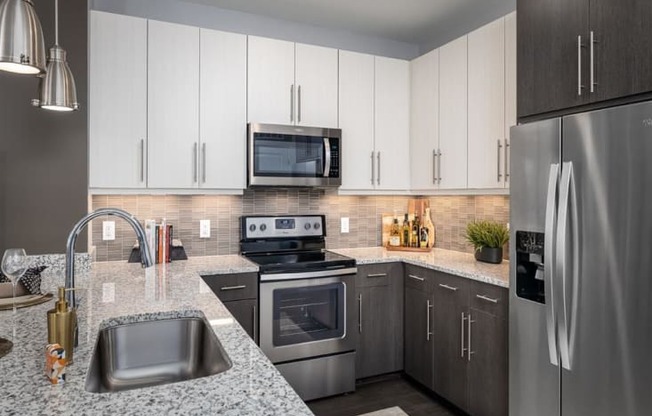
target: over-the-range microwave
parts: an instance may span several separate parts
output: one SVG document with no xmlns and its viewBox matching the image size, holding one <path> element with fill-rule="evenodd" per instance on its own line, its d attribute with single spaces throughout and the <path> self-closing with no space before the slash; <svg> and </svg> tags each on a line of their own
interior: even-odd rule
<svg viewBox="0 0 652 416">
<path fill-rule="evenodd" d="M 273 186 L 290 187 L 294 186 L 313 187 L 329 187 L 341 185 L 341 129 L 322 128 L 265 124 L 249 123 L 248 128 L 247 158 L 248 186 Z"/>
</svg>

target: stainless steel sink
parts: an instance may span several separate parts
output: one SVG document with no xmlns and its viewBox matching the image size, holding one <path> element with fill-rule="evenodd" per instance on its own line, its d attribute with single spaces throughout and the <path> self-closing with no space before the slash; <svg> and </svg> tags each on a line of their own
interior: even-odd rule
<svg viewBox="0 0 652 416">
<path fill-rule="evenodd" d="M 171 383 L 218 374 L 231 368 L 232 363 L 210 326 L 203 318 L 175 318 L 171 319 L 144 321 L 105 328 L 100 331 L 85 386 L 87 391 L 100 393 L 126 390 Z"/>
</svg>

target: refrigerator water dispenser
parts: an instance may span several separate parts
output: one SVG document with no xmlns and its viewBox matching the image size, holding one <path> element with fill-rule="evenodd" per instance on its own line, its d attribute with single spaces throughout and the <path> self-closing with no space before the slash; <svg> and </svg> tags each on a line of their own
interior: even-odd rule
<svg viewBox="0 0 652 416">
<path fill-rule="evenodd" d="M 545 303 L 544 274 L 544 234 L 536 232 L 516 231 L 516 296 L 540 303 Z"/>
</svg>

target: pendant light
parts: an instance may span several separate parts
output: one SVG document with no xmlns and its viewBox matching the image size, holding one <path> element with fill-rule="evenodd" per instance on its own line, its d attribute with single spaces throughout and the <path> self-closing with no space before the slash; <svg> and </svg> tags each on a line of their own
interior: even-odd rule
<svg viewBox="0 0 652 416">
<path fill-rule="evenodd" d="M 3 0 L 0 4 L 0 70 L 10 72 L 22 74 L 41 74 L 45 72 L 45 55 L 43 34 L 40 22 L 36 14 L 32 0 Z"/>
<path fill-rule="evenodd" d="M 75 82 L 71 71 L 66 60 L 66 51 L 58 45 L 58 0 L 55 0 L 55 44 L 50 48 L 49 52 L 46 75 L 41 79 L 39 87 L 39 99 L 32 99 L 32 105 L 48 110 L 61 111 L 70 111 L 77 110 L 79 106 L 77 99 Z"/>
</svg>

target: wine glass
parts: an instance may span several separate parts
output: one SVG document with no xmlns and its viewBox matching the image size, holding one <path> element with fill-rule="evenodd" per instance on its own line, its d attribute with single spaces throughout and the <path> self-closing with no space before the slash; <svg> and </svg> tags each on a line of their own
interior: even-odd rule
<svg viewBox="0 0 652 416">
<path fill-rule="evenodd" d="M 19 280 L 24 274 L 27 268 L 27 256 L 25 250 L 21 248 L 12 248 L 5 250 L 0 267 L 4 275 L 9 278 L 12 284 L 12 291 L 13 313 L 16 314 L 16 304 L 15 302 L 16 286 Z"/>
</svg>

